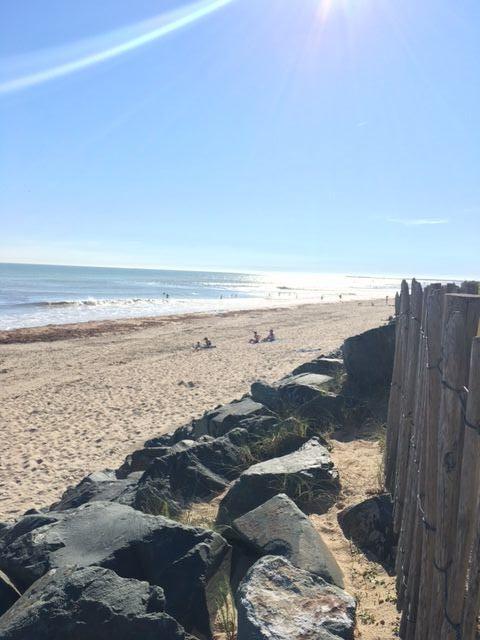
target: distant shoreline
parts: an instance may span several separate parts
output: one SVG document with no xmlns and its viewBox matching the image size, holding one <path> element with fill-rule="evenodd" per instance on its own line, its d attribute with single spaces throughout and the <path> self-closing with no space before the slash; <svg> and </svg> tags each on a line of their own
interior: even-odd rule
<svg viewBox="0 0 480 640">
<path fill-rule="evenodd" d="M 163 326 L 170 323 L 193 320 L 197 318 L 212 318 L 242 316 L 252 313 L 273 313 L 295 308 L 336 306 L 342 304 L 350 304 L 384 306 L 383 298 L 373 298 L 368 300 L 327 301 L 311 303 L 301 302 L 287 306 L 253 308 L 212 312 L 193 312 L 182 314 L 109 319 L 101 320 L 93 320 L 75 323 L 61 324 L 51 324 L 34 327 L 17 328 L 0 331 L 0 345 L 27 344 L 39 342 L 53 342 L 112 334 L 129 333 L 152 327 Z"/>
</svg>

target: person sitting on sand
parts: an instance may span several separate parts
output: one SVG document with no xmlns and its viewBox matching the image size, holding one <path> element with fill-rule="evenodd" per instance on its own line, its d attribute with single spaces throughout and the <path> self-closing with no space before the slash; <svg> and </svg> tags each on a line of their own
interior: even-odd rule
<svg viewBox="0 0 480 640">
<path fill-rule="evenodd" d="M 251 344 L 258 344 L 260 341 L 260 337 L 257 331 L 254 331 L 253 334 L 253 338 L 248 342 Z"/>
<path fill-rule="evenodd" d="M 202 348 L 212 348 L 212 342 L 207 338 L 209 337 L 205 337 L 204 340 L 204 347 Z"/>
<path fill-rule="evenodd" d="M 276 340 L 276 338 L 273 329 L 270 329 L 268 335 L 261 341 L 264 342 L 272 342 Z"/>
<path fill-rule="evenodd" d="M 201 341 L 197 341 L 197 342 L 193 347 L 194 351 L 195 349 L 196 351 L 201 349 L 202 347 L 201 343 L 199 342 Z"/>
</svg>

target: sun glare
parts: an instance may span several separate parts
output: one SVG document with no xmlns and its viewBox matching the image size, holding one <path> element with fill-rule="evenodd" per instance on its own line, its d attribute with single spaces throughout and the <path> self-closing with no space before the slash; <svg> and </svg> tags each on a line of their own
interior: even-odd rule
<svg viewBox="0 0 480 640">
<path fill-rule="evenodd" d="M 325 22 L 334 12 L 340 12 L 345 15 L 351 14 L 356 4 L 354 0 L 319 0 L 318 15 L 321 22 Z"/>
</svg>

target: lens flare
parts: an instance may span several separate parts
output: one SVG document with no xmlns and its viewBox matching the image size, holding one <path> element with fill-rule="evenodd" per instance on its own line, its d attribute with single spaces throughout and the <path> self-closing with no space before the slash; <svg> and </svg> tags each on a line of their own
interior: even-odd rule
<svg viewBox="0 0 480 640">
<path fill-rule="evenodd" d="M 21 61 L 30 71 L 22 75 L 2 81 L 0 85 L 0 94 L 6 94 L 18 91 L 71 74 L 122 55 L 153 42 L 169 34 L 195 22 L 234 2 L 234 0 L 204 0 L 188 5 L 175 13 L 162 14 L 152 19 L 119 31 L 114 32 L 50 52 L 41 52 L 35 56 L 29 56 Z M 43 58 L 50 59 L 50 66 L 38 69 L 39 61 Z M 15 66 L 15 61 L 3 61 L 5 67 L 9 69 Z"/>
</svg>

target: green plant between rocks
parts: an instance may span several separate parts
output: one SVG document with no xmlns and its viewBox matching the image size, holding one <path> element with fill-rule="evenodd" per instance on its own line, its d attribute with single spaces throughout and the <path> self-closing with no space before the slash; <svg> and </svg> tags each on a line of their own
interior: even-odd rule
<svg viewBox="0 0 480 640">
<path fill-rule="evenodd" d="M 224 578 L 219 585 L 217 594 L 215 598 L 215 602 L 217 609 L 216 626 L 219 632 L 224 636 L 225 640 L 236 640 L 237 636 L 237 611 L 235 605 L 234 600 L 228 580 Z"/>
</svg>

